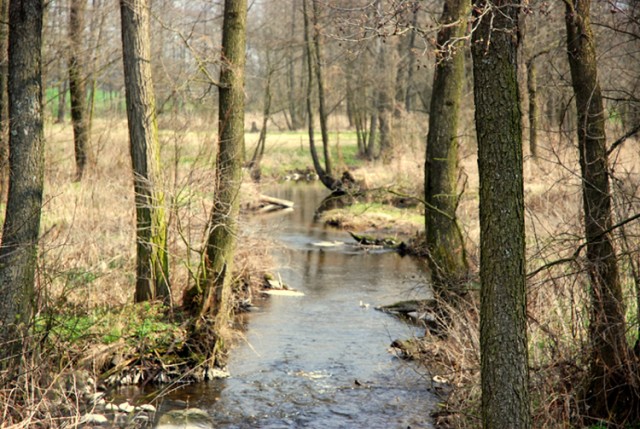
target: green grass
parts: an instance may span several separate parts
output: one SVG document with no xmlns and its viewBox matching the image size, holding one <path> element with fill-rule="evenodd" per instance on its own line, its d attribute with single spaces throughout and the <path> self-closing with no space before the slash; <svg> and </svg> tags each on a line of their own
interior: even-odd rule
<svg viewBox="0 0 640 429">
<path fill-rule="evenodd" d="M 280 177 L 293 170 L 299 169 L 314 168 L 310 152 L 308 133 L 304 131 L 287 131 L 275 132 L 268 132 L 266 140 L 265 154 L 261 164 L 263 172 L 266 176 Z M 364 161 L 358 158 L 355 132 L 348 131 L 344 132 L 331 132 L 329 137 L 331 157 L 336 176 L 346 169 L 354 168 L 362 165 Z M 257 139 L 257 133 L 246 134 L 247 158 L 251 158 Z M 320 133 L 316 132 L 316 147 L 322 165 L 324 165 L 323 152 Z"/>
<path fill-rule="evenodd" d="M 116 110 L 120 111 L 124 111 L 125 105 L 124 95 L 117 91 L 105 91 L 97 87 L 94 100 L 94 114 L 98 116 L 102 114 Z M 59 107 L 58 99 L 60 94 L 58 87 L 50 87 L 46 89 L 44 100 L 45 108 L 45 112 L 49 113 L 53 118 L 57 118 Z M 65 119 L 70 119 L 70 95 L 68 89 L 65 95 L 65 103 L 66 107 L 65 114 Z"/>
<path fill-rule="evenodd" d="M 110 344 L 122 339 L 130 346 L 140 349 L 167 350 L 170 346 L 183 343 L 186 339 L 186 332 L 179 324 L 172 321 L 165 314 L 166 308 L 159 304 L 144 302 L 146 303 L 128 305 L 121 308 L 98 308 L 85 312 L 68 308 L 63 311 L 41 315 L 36 320 L 34 327 L 35 333 L 46 336 L 47 340 L 59 346 L 82 349 L 86 345 L 97 342 L 105 344 Z"/>
</svg>

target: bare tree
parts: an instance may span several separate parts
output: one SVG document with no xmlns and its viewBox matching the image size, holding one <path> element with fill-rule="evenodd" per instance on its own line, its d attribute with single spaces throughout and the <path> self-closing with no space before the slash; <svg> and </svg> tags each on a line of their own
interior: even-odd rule
<svg viewBox="0 0 640 429">
<path fill-rule="evenodd" d="M 90 139 L 86 104 L 86 79 L 83 56 L 84 52 L 83 48 L 84 40 L 83 35 L 86 0 L 71 0 L 69 16 L 69 34 L 70 46 L 68 62 L 69 84 L 71 107 L 71 115 L 74 133 L 74 151 L 76 166 L 76 172 L 75 181 L 82 180 L 88 157 L 88 148 Z"/>
<path fill-rule="evenodd" d="M 520 2 L 507 0 L 475 0 L 473 12 L 478 24 L 472 35 L 475 113 L 478 145 L 478 164 L 480 184 L 480 241 L 481 312 L 480 331 L 482 403 L 482 428 L 529 428 L 531 424 L 529 404 L 527 326 L 526 322 L 525 247 L 522 137 L 517 75 L 517 54 L 519 42 L 519 26 Z"/>
<path fill-rule="evenodd" d="M 7 90 L 8 78 L 8 42 L 9 31 L 8 18 L 9 0 L 1 0 L 0 3 L 0 200 L 4 201 L 7 193 L 8 177 L 9 136 L 8 133 L 9 126 L 8 115 L 8 94 Z"/>
<path fill-rule="evenodd" d="M 214 204 L 208 226 L 208 237 L 205 251 L 201 282 L 189 292 L 188 305 L 199 304 L 195 310 L 198 317 L 194 330 L 195 336 L 204 340 L 206 352 L 211 360 L 210 364 L 216 364 L 226 350 L 224 334 L 229 323 L 232 309 L 231 302 L 233 279 L 233 263 L 238 231 L 239 197 L 244 159 L 244 96 L 247 0 L 225 0 L 222 36 L 222 46 L 219 94 L 218 127 L 219 131 Z"/>
<path fill-rule="evenodd" d="M 135 302 L 148 300 L 161 299 L 168 303 L 170 299 L 167 245 L 167 224 L 165 219 L 164 196 L 160 188 L 160 154 L 151 67 L 150 17 L 148 0 L 121 0 L 122 37 L 131 160 L 134 174 L 134 186 L 136 210 L 136 241 L 137 257 Z"/>
<path fill-rule="evenodd" d="M 429 120 L 425 168 L 425 199 L 427 203 L 425 214 L 425 223 L 429 258 L 434 284 L 445 287 L 466 272 L 466 259 L 463 238 L 456 219 L 456 211 L 458 203 L 457 183 L 458 179 L 458 119 L 460 102 L 464 80 L 464 61 L 463 42 L 471 3 L 467 0 L 447 0 L 444 4 L 442 17 L 440 21 L 441 28 L 438 32 L 436 62 Z"/>
<path fill-rule="evenodd" d="M 577 135 L 582 179 L 584 222 L 591 289 L 590 342 L 591 350 L 589 387 L 585 393 L 589 415 L 622 424 L 631 416 L 638 419 L 638 412 L 634 411 L 638 402 L 637 393 L 633 388 L 638 386 L 637 370 L 631 364 L 629 348 L 626 339 L 625 309 L 618 270 L 616 254 L 611 237 L 612 215 L 605 127 L 605 113 L 597 70 L 595 43 L 590 21 L 590 0 L 567 0 L 565 17 L 567 33 L 567 49 L 578 119 Z"/>
<path fill-rule="evenodd" d="M 9 189 L 0 252 L 0 342 L 0 368 L 9 368 L 22 354 L 22 341 L 26 334 L 32 317 L 35 294 L 35 283 L 44 176 L 44 151 L 42 85 L 42 59 L 41 55 L 43 16 L 44 5 L 42 0 L 11 0 L 9 4 L 9 56 L 8 81 L 10 134 L 10 170 Z"/>
</svg>

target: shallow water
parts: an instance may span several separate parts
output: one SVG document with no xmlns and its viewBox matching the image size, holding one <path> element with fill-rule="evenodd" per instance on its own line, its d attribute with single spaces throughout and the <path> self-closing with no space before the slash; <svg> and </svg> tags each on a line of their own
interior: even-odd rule
<svg viewBox="0 0 640 429">
<path fill-rule="evenodd" d="M 424 371 L 394 357 L 387 348 L 394 339 L 421 335 L 420 331 L 372 308 L 376 306 L 427 295 L 424 289 L 424 271 L 415 260 L 385 251 L 364 251 L 348 244 L 331 247 L 318 247 L 313 244 L 322 241 L 352 242 L 347 232 L 326 228 L 313 222 L 314 212 L 326 192 L 319 186 L 291 184 L 272 190 L 269 195 L 295 201 L 295 210 L 291 213 L 257 219 L 251 227 L 275 237 L 282 245 L 274 252 L 282 266 L 278 271 L 284 283 L 305 293 L 303 297 L 272 296 L 247 316 L 246 341 L 232 350 L 229 363 L 230 379 L 183 387 L 167 395 L 160 410 L 189 406 L 202 408 L 212 415 L 219 428 L 431 428 L 429 413 L 433 410 L 436 399 L 429 390 L 430 382 Z"/>
</svg>

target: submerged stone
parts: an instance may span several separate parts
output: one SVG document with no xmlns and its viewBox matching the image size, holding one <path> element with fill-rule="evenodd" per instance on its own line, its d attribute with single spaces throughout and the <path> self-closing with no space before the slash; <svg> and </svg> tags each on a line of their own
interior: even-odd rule
<svg viewBox="0 0 640 429">
<path fill-rule="evenodd" d="M 184 410 L 176 410 L 170 411 L 164 414 L 159 418 L 157 423 L 154 428 L 157 429 L 214 429 L 214 424 L 213 419 L 203 410 L 196 408 L 188 408 Z"/>
</svg>

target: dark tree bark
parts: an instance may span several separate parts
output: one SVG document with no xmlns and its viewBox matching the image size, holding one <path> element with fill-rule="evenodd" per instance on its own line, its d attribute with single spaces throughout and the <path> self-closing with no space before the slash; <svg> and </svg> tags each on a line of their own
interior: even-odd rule
<svg viewBox="0 0 640 429">
<path fill-rule="evenodd" d="M 135 301 L 140 302 L 148 300 L 161 299 L 166 303 L 170 303 L 169 273 L 167 247 L 167 226 L 165 217 L 164 196 L 160 188 L 160 154 L 151 68 L 150 13 L 148 0 L 120 0 L 124 70 L 131 159 L 134 176 L 134 186 L 136 210 L 136 241 L 137 257 Z"/>
<path fill-rule="evenodd" d="M 63 124 L 65 120 L 66 112 L 66 106 L 67 84 L 67 79 L 65 79 L 58 84 L 58 107 L 56 121 L 57 124 Z"/>
<path fill-rule="evenodd" d="M 584 221 L 591 288 L 590 343 L 591 348 L 589 385 L 585 394 L 589 415 L 619 424 L 623 423 L 631 416 L 637 419 L 637 391 L 632 390 L 638 383 L 637 372 L 631 368 L 629 350 L 626 339 L 625 309 L 616 258 L 610 230 L 612 225 L 611 201 L 606 150 L 605 114 L 600 86 L 598 81 L 595 42 L 590 23 L 590 0 L 567 0 L 565 18 L 567 33 L 567 49 L 576 104 L 578 123 L 577 131 L 582 179 Z"/>
<path fill-rule="evenodd" d="M 408 50 L 408 54 L 407 77 L 405 97 L 404 101 L 405 105 L 405 109 L 408 113 L 414 109 L 413 102 L 415 96 L 414 81 L 414 76 L 416 56 L 414 52 L 416 40 L 417 30 L 418 16 L 420 8 L 416 6 L 413 12 L 412 27 L 413 27 L 410 36 Z"/>
<path fill-rule="evenodd" d="M 233 261 L 238 230 L 239 198 L 244 158 L 244 70 L 245 64 L 247 0 L 225 0 L 222 36 L 222 65 L 220 75 L 218 123 L 219 135 L 219 147 L 216 164 L 216 176 L 214 204 L 209 224 L 208 238 L 204 262 L 199 320 L 213 320 L 213 336 L 209 352 L 214 365 L 222 357 L 226 347 L 222 334 L 226 331 L 231 315 L 231 297 L 233 277 Z M 196 332 L 202 334 L 206 333 L 206 323 L 196 327 Z"/>
<path fill-rule="evenodd" d="M 76 173 L 75 180 L 78 181 L 82 179 L 87 162 L 89 141 L 89 130 L 87 117 L 86 98 L 86 78 L 84 70 L 83 54 L 83 34 L 84 24 L 85 0 L 71 0 L 69 15 L 69 31 L 70 49 L 68 61 L 69 83 L 71 110 L 71 116 L 74 134 L 74 151 L 76 167 Z"/>
<path fill-rule="evenodd" d="M 315 170 L 324 186 L 333 191 L 337 191 L 339 182 L 334 179 L 322 166 L 319 159 L 315 142 L 314 118 L 312 98 L 313 92 L 315 58 L 313 41 L 310 32 L 311 22 L 308 9 L 308 0 L 303 0 L 304 30 L 304 35 L 307 63 L 307 74 L 308 78 L 306 99 L 308 128 L 310 151 Z"/>
<path fill-rule="evenodd" d="M 0 0 L 0 201 L 4 202 L 8 191 L 9 155 L 9 124 L 8 115 L 9 111 L 8 92 L 8 46 L 9 26 L 8 22 L 9 4 L 9 0 Z"/>
<path fill-rule="evenodd" d="M 392 136 L 392 130 L 393 108 L 395 97 L 395 74 L 397 70 L 394 59 L 395 53 L 390 45 L 391 39 L 385 41 L 378 39 L 377 69 L 379 78 L 376 104 L 379 139 L 380 157 L 385 164 L 391 163 L 394 155 L 394 142 Z"/>
<path fill-rule="evenodd" d="M 480 21 L 472 36 L 472 49 L 474 81 L 475 118 L 478 142 L 478 163 L 480 184 L 481 272 L 481 319 L 480 326 L 482 405 L 483 428 L 529 428 L 531 424 L 528 387 L 528 360 L 526 310 L 524 208 L 523 185 L 522 130 L 517 81 L 517 53 L 519 41 L 518 19 L 520 2 L 507 0 L 475 0 L 474 14 Z"/>
<path fill-rule="evenodd" d="M 323 152 L 325 164 L 325 171 L 327 175 L 332 176 L 332 166 L 330 153 L 327 121 L 328 117 L 325 105 L 325 96 L 323 68 L 322 41 L 318 22 L 319 18 L 318 1 L 312 0 L 313 8 L 313 26 L 314 30 L 313 34 L 314 50 L 313 48 L 314 55 L 316 78 L 318 89 L 318 112 L 320 124 L 323 147 Z"/>
<path fill-rule="evenodd" d="M 534 58 L 527 62 L 527 88 L 529 99 L 529 110 L 528 114 L 529 118 L 529 146 L 530 154 L 533 159 L 537 159 L 537 138 L 538 120 L 537 91 L 537 75 L 536 71 L 535 58 Z"/>
<path fill-rule="evenodd" d="M 10 173 L 8 197 L 0 251 L 0 337 L 0 368 L 12 367 L 19 360 L 22 349 L 22 340 L 27 334 L 28 326 L 31 320 L 35 295 L 35 276 L 43 190 L 44 154 L 42 88 L 42 26 L 44 5 L 42 0 L 11 0 L 9 6 L 9 57 L 8 82 L 10 133 Z"/>
<path fill-rule="evenodd" d="M 378 139 L 377 135 L 378 125 L 378 117 L 377 110 L 371 113 L 369 125 L 369 132 L 367 141 L 365 145 L 366 149 L 366 158 L 371 161 L 375 158 L 376 143 Z"/>
<path fill-rule="evenodd" d="M 265 150 L 268 121 L 270 117 L 271 113 L 272 94 L 271 93 L 272 78 L 275 71 L 271 64 L 269 52 L 267 50 L 266 57 L 267 75 L 265 85 L 265 89 L 263 105 L 263 112 L 262 125 L 260 131 L 259 138 L 257 143 L 251 160 L 248 166 L 252 177 L 254 181 L 259 182 L 261 174 L 260 169 L 260 163 L 263 157 Z"/>
<path fill-rule="evenodd" d="M 456 218 L 456 211 L 458 203 L 457 181 L 458 177 L 458 132 L 457 128 L 460 102 L 464 80 L 464 46 L 461 40 L 465 35 L 470 4 L 470 0 L 445 0 L 437 42 L 438 46 L 429 119 L 425 169 L 425 199 L 427 203 L 425 214 L 426 237 L 433 283 L 438 287 L 452 286 L 467 271 L 464 243 Z"/>
</svg>

